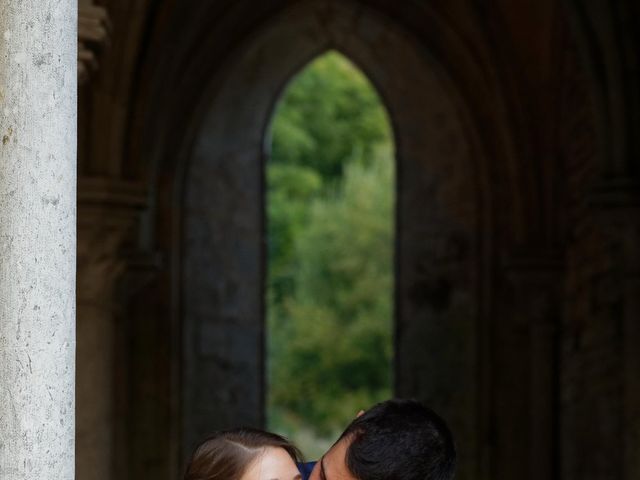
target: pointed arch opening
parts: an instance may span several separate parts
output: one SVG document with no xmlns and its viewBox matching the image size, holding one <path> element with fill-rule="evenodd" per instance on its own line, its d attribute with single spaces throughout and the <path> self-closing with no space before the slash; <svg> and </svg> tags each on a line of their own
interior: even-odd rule
<svg viewBox="0 0 640 480">
<path fill-rule="evenodd" d="M 175 327 L 180 344 L 176 427 L 183 459 L 207 432 L 241 424 L 267 427 L 268 370 L 266 350 L 269 342 L 265 319 L 265 287 L 267 260 L 265 174 L 265 143 L 279 96 L 294 73 L 310 59 L 335 47 L 363 68 L 380 93 L 391 116 L 396 144 L 397 185 L 395 282 L 393 380 L 393 395 L 420 399 L 448 418 L 466 455 L 460 476 L 471 477 L 479 458 L 488 401 L 484 396 L 485 337 L 478 330 L 485 320 L 479 295 L 487 289 L 478 255 L 486 247 L 477 236 L 485 222 L 478 170 L 486 162 L 465 107 L 442 73 L 441 65 L 418 48 L 406 31 L 355 2 L 339 1 L 331 2 L 334 21 L 327 22 L 325 10 L 313 1 L 297 3 L 254 35 L 210 81 L 210 87 L 194 118 L 193 141 L 186 146 L 182 198 L 176 219 Z M 341 324 L 332 330 L 334 344 L 347 337 Z M 359 408 L 369 406 L 365 399 L 355 408 L 343 402 L 350 420 Z M 351 368 L 346 381 L 355 381 L 366 369 Z M 304 403 L 312 399 L 314 392 L 302 391 Z M 303 329 L 300 340 L 309 341 L 310 334 Z M 326 383 L 323 377 L 316 382 L 321 389 Z M 292 382 L 302 383 L 296 371 Z M 342 243 L 355 243 L 348 236 Z M 320 243 L 324 252 L 329 242 Z M 355 259 L 346 255 L 346 264 Z"/>
<path fill-rule="evenodd" d="M 265 168 L 266 259 L 265 300 L 267 373 L 266 418 L 268 428 L 291 437 L 310 458 L 319 458 L 359 409 L 391 397 L 393 391 L 394 265 L 396 184 L 394 139 L 388 113 L 376 90 L 363 72 L 345 56 L 333 49 L 316 57 L 291 80 L 275 108 L 265 143 L 268 153 Z"/>
</svg>

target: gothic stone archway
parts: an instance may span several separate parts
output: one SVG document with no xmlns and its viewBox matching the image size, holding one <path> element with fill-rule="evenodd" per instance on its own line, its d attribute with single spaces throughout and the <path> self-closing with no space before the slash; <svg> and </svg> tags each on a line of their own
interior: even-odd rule
<svg viewBox="0 0 640 480">
<path fill-rule="evenodd" d="M 448 84 L 437 63 L 421 52 L 403 31 L 360 5 L 341 2 L 307 2 L 289 10 L 274 19 L 236 53 L 232 61 L 213 79 L 208 109 L 201 119 L 190 151 L 184 181 L 182 235 L 181 322 L 183 326 L 182 437 L 185 453 L 205 432 L 233 424 L 263 424 L 264 372 L 263 333 L 263 150 L 265 131 L 277 98 L 290 77 L 307 62 L 330 47 L 338 49 L 362 68 L 379 90 L 391 114 L 397 141 L 398 174 L 396 332 L 396 390 L 399 395 L 420 398 L 446 414 L 465 453 L 461 478 L 470 477 L 477 461 L 479 369 L 477 323 L 479 318 L 477 253 L 481 206 L 476 178 L 478 151 L 453 92 L 442 86 Z"/>
</svg>

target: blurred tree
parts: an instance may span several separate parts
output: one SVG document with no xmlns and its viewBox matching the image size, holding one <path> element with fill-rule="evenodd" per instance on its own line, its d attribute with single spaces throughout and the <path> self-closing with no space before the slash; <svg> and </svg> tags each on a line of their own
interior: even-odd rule
<svg viewBox="0 0 640 480">
<path fill-rule="evenodd" d="M 269 258 L 268 262 L 267 299 L 269 368 L 268 409 L 269 428 L 288 435 L 300 443 L 304 433 L 307 448 L 325 448 L 317 437 L 330 437 L 348 422 L 359 409 L 389 396 L 391 392 L 393 267 L 394 174 L 392 136 L 386 113 L 376 93 L 364 75 L 339 53 L 329 52 L 316 60 L 294 79 L 281 102 L 273 122 L 272 158 L 267 167 Z"/>
<path fill-rule="evenodd" d="M 294 292 L 293 278 L 296 266 L 294 241 L 303 229 L 307 222 L 309 202 L 322 191 L 322 180 L 319 174 L 314 169 L 302 166 L 274 163 L 268 166 L 266 176 L 268 191 L 267 213 L 268 223 L 268 251 L 269 275 L 268 284 L 269 306 L 281 305 L 284 299 Z"/>
<path fill-rule="evenodd" d="M 298 165 L 312 169 L 319 173 L 325 183 L 341 177 L 344 166 L 352 161 L 368 161 L 377 145 L 391 142 L 391 132 L 386 112 L 377 94 L 366 77 L 348 59 L 336 52 L 328 52 L 314 61 L 291 82 L 277 108 L 271 129 L 272 141 L 271 164 Z"/>
</svg>

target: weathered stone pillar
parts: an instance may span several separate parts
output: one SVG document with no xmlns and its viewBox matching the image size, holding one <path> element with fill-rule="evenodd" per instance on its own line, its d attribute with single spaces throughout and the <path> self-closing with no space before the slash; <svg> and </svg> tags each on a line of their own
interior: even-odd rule
<svg viewBox="0 0 640 480">
<path fill-rule="evenodd" d="M 496 465 L 497 478 L 511 478 L 552 479 L 557 478 L 557 458 L 558 427 L 555 413 L 558 402 L 558 338 L 562 307 L 562 260 L 556 254 L 544 252 L 514 257 L 506 265 L 505 311 L 500 315 L 507 320 L 499 327 L 497 347 L 501 368 L 496 374 L 500 407 L 497 412 L 498 424 L 498 440 L 501 456 Z M 524 477 L 521 471 L 528 472 Z"/>
<path fill-rule="evenodd" d="M 640 354 L 638 348 L 640 344 L 640 182 L 630 177 L 621 179 L 614 179 L 603 182 L 594 191 L 591 198 L 592 204 L 596 209 L 601 230 L 606 240 L 608 254 L 611 261 L 611 283 L 614 290 L 609 296 L 613 298 L 609 321 L 614 325 L 618 333 L 618 364 L 620 368 L 619 386 L 621 395 L 616 404 L 618 408 L 610 413 L 621 427 L 619 451 L 622 459 L 621 478 L 628 480 L 640 478 Z"/>
<path fill-rule="evenodd" d="M 125 256 L 125 250 L 131 252 L 140 209 L 146 206 L 146 194 L 136 185 L 115 179 L 82 177 L 79 181 L 78 202 L 78 216 L 77 363 L 77 451 L 76 462 L 77 480 L 109 480 L 123 477 L 122 469 L 126 459 L 122 458 L 121 450 L 126 442 L 118 399 L 125 395 L 126 374 L 123 324 L 119 322 L 124 309 L 125 297 L 122 292 L 130 293 L 136 289 L 135 280 L 125 273 L 131 259 Z"/>
<path fill-rule="evenodd" d="M 529 377 L 525 381 L 528 385 L 528 415 L 529 476 L 532 480 L 543 478 L 551 480 L 557 477 L 557 463 L 555 459 L 558 439 L 558 427 L 555 415 L 558 403 L 558 335 L 562 309 L 562 264 L 559 258 L 553 255 L 522 259 L 511 266 L 511 277 L 517 302 L 515 316 L 524 324 L 529 340 L 528 365 Z"/>
<path fill-rule="evenodd" d="M 77 2 L 73 0 L 3 0 L 0 5 L 0 479 L 5 480 L 47 479 L 70 480 L 74 479 L 75 281 L 77 40 Z"/>
<path fill-rule="evenodd" d="M 115 417 L 114 413 L 115 345 L 117 305 L 114 298 L 114 290 L 124 268 L 124 262 L 118 256 L 118 249 L 126 232 L 100 224 L 92 228 L 80 224 L 78 246 L 78 267 L 77 336 L 78 340 L 77 357 L 77 450 L 76 467 L 78 480 L 108 480 L 114 478 L 114 433 Z"/>
</svg>

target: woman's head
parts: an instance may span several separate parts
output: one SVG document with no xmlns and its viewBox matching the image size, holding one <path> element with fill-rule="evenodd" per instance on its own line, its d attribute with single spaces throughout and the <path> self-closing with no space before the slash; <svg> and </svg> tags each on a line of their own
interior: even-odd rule
<svg viewBox="0 0 640 480">
<path fill-rule="evenodd" d="M 185 473 L 184 480 L 300 480 L 296 463 L 300 459 L 299 451 L 283 437 L 272 433 L 250 428 L 242 428 L 218 432 L 199 445 L 194 452 Z"/>
</svg>

